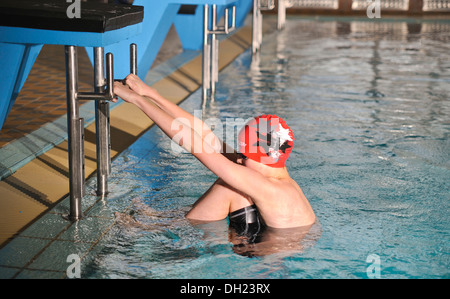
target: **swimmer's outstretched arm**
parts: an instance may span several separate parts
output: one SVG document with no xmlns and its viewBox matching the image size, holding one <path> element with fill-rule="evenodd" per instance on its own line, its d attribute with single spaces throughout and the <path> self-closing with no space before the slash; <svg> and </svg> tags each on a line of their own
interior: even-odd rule
<svg viewBox="0 0 450 299">
<path fill-rule="evenodd" d="M 177 105 L 160 95 L 158 91 L 144 83 L 139 77 L 133 74 L 131 74 L 126 77 L 125 82 L 131 90 L 142 96 L 149 98 L 154 104 L 174 118 L 189 126 L 202 136 L 204 142 L 208 142 L 212 148 L 223 153 L 230 154 L 235 154 L 235 150 L 224 142 L 213 133 L 208 125 L 198 118 L 189 113 Z"/>
<path fill-rule="evenodd" d="M 203 164 L 226 183 L 254 199 L 269 198 L 273 198 L 277 196 L 281 196 L 279 189 L 274 183 L 266 178 L 259 172 L 233 162 L 217 151 L 204 141 L 201 135 L 194 131 L 191 127 L 187 126 L 172 116 L 155 104 L 132 90 L 128 86 L 115 82 L 114 88 L 116 95 L 120 97 L 127 102 L 134 104 L 142 110 L 149 118 L 153 120 L 168 137 L 190 152 Z"/>
<path fill-rule="evenodd" d="M 174 109 L 164 109 L 160 106 L 167 107 L 171 106 L 169 101 L 158 95 L 156 90 L 152 97 L 159 99 L 157 100 L 153 100 L 146 96 L 143 96 L 131 89 L 130 89 L 128 85 L 124 85 L 118 82 L 114 82 L 114 88 L 116 95 L 120 97 L 127 102 L 134 104 L 144 112 L 151 119 L 173 140 L 190 152 L 196 151 L 201 152 L 220 152 L 220 148 L 214 147 L 211 143 L 204 140 L 204 130 L 199 131 L 195 131 L 193 127 L 186 123 L 186 117 L 193 116 L 181 109 L 177 111 Z M 175 111 L 177 113 L 168 113 Z M 161 103 L 163 105 L 157 105 Z"/>
</svg>

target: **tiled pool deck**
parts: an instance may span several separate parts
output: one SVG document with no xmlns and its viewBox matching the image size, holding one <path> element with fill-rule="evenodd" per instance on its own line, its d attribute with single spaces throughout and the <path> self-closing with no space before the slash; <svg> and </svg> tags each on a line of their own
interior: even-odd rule
<svg viewBox="0 0 450 299">
<path fill-rule="evenodd" d="M 65 278 L 67 269 L 70 264 L 67 260 L 69 255 L 76 254 L 84 263 L 95 247 L 114 224 L 114 210 L 123 211 L 128 207 L 119 205 L 130 201 L 112 202 L 92 195 L 84 197 L 83 202 L 84 219 L 77 222 L 68 222 L 63 217 L 69 212 L 69 198 L 64 200 L 6 245 L 0 252 L 0 278 Z"/>
</svg>

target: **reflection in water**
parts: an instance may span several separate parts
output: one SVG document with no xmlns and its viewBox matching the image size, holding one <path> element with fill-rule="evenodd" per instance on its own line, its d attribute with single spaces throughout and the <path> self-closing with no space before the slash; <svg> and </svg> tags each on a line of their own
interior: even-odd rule
<svg viewBox="0 0 450 299">
<path fill-rule="evenodd" d="M 320 225 L 317 223 L 311 226 L 303 227 L 287 228 L 281 229 L 268 227 L 256 236 L 248 236 L 240 234 L 232 227 L 229 228 L 229 240 L 233 245 L 233 251 L 241 256 L 254 257 L 264 256 L 277 253 L 283 256 L 288 256 L 297 253 L 302 253 L 305 249 L 310 247 L 319 239 L 321 234 Z"/>
</svg>

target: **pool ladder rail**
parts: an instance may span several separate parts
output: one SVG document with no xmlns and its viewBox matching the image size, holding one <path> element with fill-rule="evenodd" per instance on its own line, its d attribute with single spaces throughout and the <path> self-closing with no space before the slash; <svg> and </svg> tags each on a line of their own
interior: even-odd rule
<svg viewBox="0 0 450 299">
<path fill-rule="evenodd" d="M 203 34 L 203 43 L 202 93 L 203 106 L 209 96 L 214 101 L 215 90 L 215 86 L 218 81 L 219 61 L 218 63 L 219 42 L 216 35 L 224 35 L 232 33 L 236 29 L 235 25 L 236 21 L 236 6 L 231 6 L 231 27 L 229 19 L 230 15 L 229 8 L 225 8 L 224 15 L 224 26 L 217 25 L 218 19 L 217 5 L 213 4 L 211 9 L 212 21 L 212 28 L 209 30 L 210 12 L 210 8 L 208 4 L 204 5 Z M 253 7 L 252 34 L 252 54 L 255 55 L 260 51 L 262 40 L 262 25 L 263 23 L 261 11 L 273 10 L 275 7 L 275 0 L 253 0 Z M 278 15 L 277 30 L 283 29 L 285 24 L 286 6 L 285 0 L 278 0 Z"/>
<path fill-rule="evenodd" d="M 69 172 L 70 206 L 69 214 L 64 216 L 65 219 L 73 221 L 80 220 L 83 216 L 81 202 L 85 192 L 84 137 L 84 119 L 79 117 L 79 111 L 78 102 L 81 100 L 95 100 L 96 140 L 97 170 L 97 188 L 96 193 L 100 196 L 106 196 L 108 192 L 107 180 L 108 176 L 111 172 L 111 162 L 110 151 L 111 147 L 110 140 L 109 102 L 114 98 L 114 70 L 113 53 L 106 53 L 106 80 L 105 77 L 105 56 L 103 47 L 96 47 L 93 49 L 94 53 L 94 92 L 78 92 L 78 73 L 77 50 L 75 46 L 65 46 L 66 63 L 67 105 L 69 156 Z M 137 44 L 130 44 L 130 73 L 137 75 Z"/>
<path fill-rule="evenodd" d="M 219 63 L 219 41 L 215 35 L 226 35 L 232 33 L 236 28 L 236 6 L 231 6 L 231 25 L 230 22 L 230 8 L 225 8 L 224 13 L 224 26 L 218 26 L 218 18 L 217 5 L 213 4 L 211 9 L 212 23 L 211 29 L 209 29 L 209 16 L 210 8 L 208 4 L 204 5 L 203 42 L 203 50 L 202 57 L 203 55 L 202 81 L 202 97 L 204 105 L 209 95 L 213 100 L 215 92 L 215 85 L 218 81 Z"/>
<path fill-rule="evenodd" d="M 263 27 L 262 29 L 263 22 L 263 18 L 262 11 L 267 11 L 275 9 L 275 0 L 254 0 L 253 4 L 252 27 L 252 53 L 253 55 L 257 54 L 260 50 L 262 42 L 263 34 Z M 285 27 L 286 11 L 286 0 L 278 0 L 277 25 L 277 30 L 281 30 Z"/>
</svg>

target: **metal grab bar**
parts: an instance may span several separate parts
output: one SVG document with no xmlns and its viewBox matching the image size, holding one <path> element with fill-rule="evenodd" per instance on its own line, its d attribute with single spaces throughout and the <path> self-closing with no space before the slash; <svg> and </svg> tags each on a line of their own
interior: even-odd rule
<svg viewBox="0 0 450 299">
<path fill-rule="evenodd" d="M 107 79 L 106 90 L 102 91 L 90 92 L 81 92 L 77 93 L 77 99 L 80 100 L 97 100 L 95 101 L 106 100 L 111 101 L 114 96 L 114 90 L 113 85 L 114 81 L 123 82 L 124 79 L 114 79 L 114 72 L 113 53 L 107 53 L 106 58 L 106 71 L 107 69 L 106 75 Z M 136 75 L 137 75 L 137 44 L 130 44 L 130 73 Z"/>
<path fill-rule="evenodd" d="M 231 26 L 229 26 L 229 8 L 226 8 L 224 12 L 224 26 L 218 26 L 214 24 L 216 24 L 217 14 L 216 9 L 216 5 L 213 5 L 213 27 L 215 27 L 216 28 L 212 30 L 208 30 L 209 35 L 210 34 L 228 34 L 233 32 L 236 28 L 235 23 L 236 25 L 236 6 L 232 6 L 232 19 Z"/>
<path fill-rule="evenodd" d="M 286 5 L 285 0 L 278 0 L 278 4 L 277 21 L 277 29 L 280 30 L 284 29 L 286 21 Z"/>
<path fill-rule="evenodd" d="M 109 102 L 114 98 L 114 69 L 113 54 L 109 52 L 106 56 L 106 80 L 104 73 L 104 49 L 100 47 L 94 47 L 94 92 L 78 92 L 78 77 L 77 50 L 75 46 L 65 46 L 66 60 L 67 95 L 68 113 L 69 147 L 69 174 L 70 196 L 70 210 L 69 215 L 63 217 L 69 220 L 74 221 L 81 219 L 83 216 L 81 205 L 81 200 L 84 195 L 85 176 L 84 165 L 84 122 L 82 118 L 79 118 L 79 112 L 78 101 L 83 100 L 95 100 L 96 139 L 97 161 L 97 195 L 104 196 L 108 193 L 107 182 L 108 175 L 111 173 L 110 142 Z M 130 44 L 130 72 L 137 75 L 137 48 L 136 44 Z"/>
<path fill-rule="evenodd" d="M 133 43 L 130 46 L 130 73 L 136 75 L 137 75 L 137 45 Z"/>
<path fill-rule="evenodd" d="M 114 96 L 114 90 L 113 86 L 114 82 L 114 78 L 113 53 L 107 53 L 106 58 L 106 85 L 102 85 L 96 86 L 96 91 L 92 92 L 81 92 L 77 93 L 77 100 L 94 100 L 98 101 L 105 100 L 111 101 Z M 102 61 L 96 68 L 96 73 L 102 73 L 103 71 L 99 69 L 104 65 Z M 95 60 L 102 60 L 104 59 L 97 54 L 95 56 Z M 97 47 L 93 52 L 99 51 Z M 102 79 L 96 78 L 96 81 L 100 81 Z"/>
<path fill-rule="evenodd" d="M 212 7 L 212 28 L 209 30 L 209 5 L 205 4 L 204 6 L 203 33 L 203 58 L 202 81 L 202 93 L 203 105 L 208 97 L 208 91 L 212 99 L 214 98 L 215 90 L 215 84 L 218 80 L 218 74 L 219 64 L 218 62 L 219 42 L 216 35 L 229 34 L 236 29 L 236 6 L 232 6 L 231 19 L 231 27 L 230 24 L 230 15 L 229 8 L 225 8 L 224 15 L 224 26 L 218 26 L 217 21 L 217 5 L 213 4 Z"/>
<path fill-rule="evenodd" d="M 262 37 L 263 33 L 262 34 L 263 16 L 261 11 L 274 9 L 275 5 L 274 0 L 254 0 L 253 5 L 252 29 L 252 54 L 256 54 L 260 49 L 262 41 Z M 284 20 L 283 23 L 276 25 L 280 30 L 284 25 Z M 279 0 L 278 3 L 283 2 L 281 6 L 282 6 L 284 10 L 284 0 Z M 279 18 L 280 16 L 280 9 L 279 11 Z"/>
</svg>

